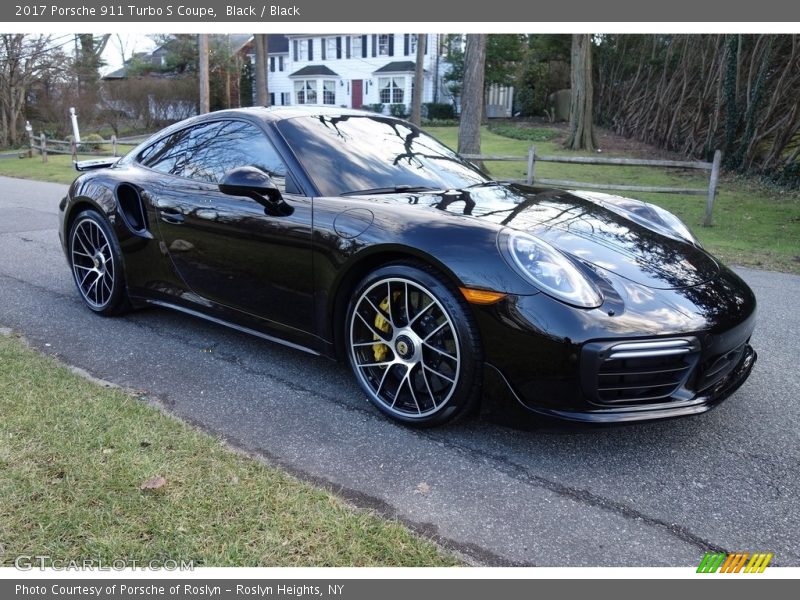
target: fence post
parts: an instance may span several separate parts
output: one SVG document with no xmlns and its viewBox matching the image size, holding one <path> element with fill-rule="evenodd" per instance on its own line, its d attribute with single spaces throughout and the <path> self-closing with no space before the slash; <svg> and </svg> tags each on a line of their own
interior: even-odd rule
<svg viewBox="0 0 800 600">
<path fill-rule="evenodd" d="M 527 180 L 526 180 L 528 185 L 532 185 L 534 181 L 535 175 L 535 145 L 531 145 L 529 149 L 528 157 Z"/>
<path fill-rule="evenodd" d="M 112 156 L 115 157 L 117 156 L 117 140 L 116 135 L 112 134 L 111 138 L 112 150 Z"/>
<path fill-rule="evenodd" d="M 29 158 L 32 158 L 34 156 L 35 144 L 35 137 L 32 129 L 30 129 L 28 133 L 29 135 Z"/>
<path fill-rule="evenodd" d="M 71 143 L 71 156 L 73 161 L 77 161 L 77 144 L 75 140 L 73 139 Z"/>
<path fill-rule="evenodd" d="M 717 149 L 714 154 L 709 184 L 706 211 L 703 226 L 709 228 L 712 224 L 712 213 L 716 195 L 720 168 L 722 156 L 721 150 Z"/>
<path fill-rule="evenodd" d="M 42 158 L 43 163 L 47 163 L 47 156 L 46 137 L 44 133 L 40 133 L 40 147 Z"/>
</svg>

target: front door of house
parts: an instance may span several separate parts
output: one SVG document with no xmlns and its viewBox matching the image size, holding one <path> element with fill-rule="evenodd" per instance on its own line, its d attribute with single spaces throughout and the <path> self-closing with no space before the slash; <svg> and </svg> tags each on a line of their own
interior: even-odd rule
<svg viewBox="0 0 800 600">
<path fill-rule="evenodd" d="M 352 80 L 351 84 L 352 88 L 352 108 L 358 109 L 362 108 L 363 102 L 363 80 Z"/>
</svg>

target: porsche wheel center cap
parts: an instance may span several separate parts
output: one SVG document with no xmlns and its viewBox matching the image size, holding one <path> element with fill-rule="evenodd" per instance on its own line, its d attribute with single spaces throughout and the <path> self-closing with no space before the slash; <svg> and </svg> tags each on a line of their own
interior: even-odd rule
<svg viewBox="0 0 800 600">
<path fill-rule="evenodd" d="M 413 341 L 407 336 L 402 335 L 397 338 L 395 345 L 395 349 L 400 358 L 407 360 L 413 356 L 415 350 Z"/>
</svg>

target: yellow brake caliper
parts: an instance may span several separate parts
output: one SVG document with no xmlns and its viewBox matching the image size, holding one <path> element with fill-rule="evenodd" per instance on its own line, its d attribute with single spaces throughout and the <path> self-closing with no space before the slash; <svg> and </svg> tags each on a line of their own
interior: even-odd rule
<svg viewBox="0 0 800 600">
<path fill-rule="evenodd" d="M 377 362 L 381 362 L 385 361 L 389 348 L 385 343 L 380 342 L 372 345 L 375 361 Z M 374 324 L 377 329 L 385 333 L 389 332 L 391 328 L 389 321 L 383 317 L 382 313 L 377 313 L 375 319 Z M 389 295 L 380 303 L 379 308 L 385 312 L 389 313 Z M 374 340 L 380 340 L 380 338 L 377 334 L 373 334 Z M 393 295 L 395 299 L 399 296 L 400 292 L 395 292 Z"/>
</svg>

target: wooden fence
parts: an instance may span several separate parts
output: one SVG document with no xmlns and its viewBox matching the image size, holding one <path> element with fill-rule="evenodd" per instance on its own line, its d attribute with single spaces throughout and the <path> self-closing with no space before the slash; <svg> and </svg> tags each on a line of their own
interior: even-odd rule
<svg viewBox="0 0 800 600">
<path fill-rule="evenodd" d="M 136 145 L 148 138 L 151 134 L 122 138 L 117 138 L 114 134 L 107 140 L 103 139 L 77 143 L 73 140 L 64 140 L 49 138 L 43 133 L 37 137 L 31 133 L 29 137 L 29 149 L 28 154 L 31 158 L 38 153 L 42 158 L 42 162 L 47 162 L 49 154 L 71 155 L 74 161 L 79 154 L 97 156 L 118 156 L 119 146 L 128 145 Z M 107 149 L 92 150 L 91 147 L 104 146 L 111 148 Z"/>
<path fill-rule="evenodd" d="M 716 197 L 722 156 L 721 150 L 715 150 L 713 162 L 658 160 L 619 158 L 563 156 L 536 156 L 535 146 L 531 145 L 527 156 L 509 156 L 462 154 L 463 159 L 478 161 L 527 161 L 527 177 L 516 181 L 531 184 L 539 184 L 571 189 L 589 189 L 631 192 L 664 193 L 690 195 L 706 196 L 706 211 L 703 225 L 707 227 L 712 225 L 713 206 Z M 708 187 L 703 188 L 689 188 L 627 185 L 535 178 L 536 162 L 570 163 L 575 164 L 633 166 L 693 169 L 710 171 Z"/>
</svg>

